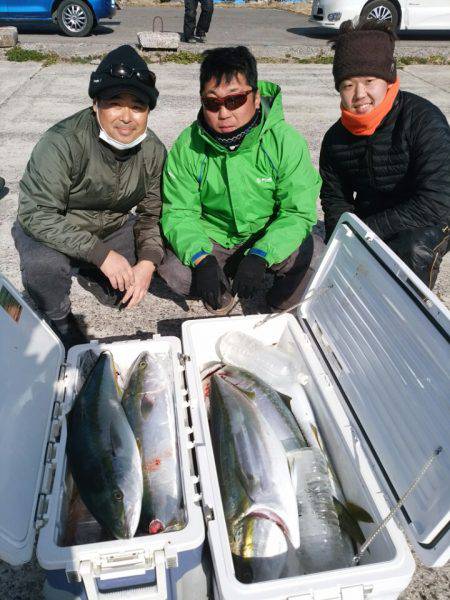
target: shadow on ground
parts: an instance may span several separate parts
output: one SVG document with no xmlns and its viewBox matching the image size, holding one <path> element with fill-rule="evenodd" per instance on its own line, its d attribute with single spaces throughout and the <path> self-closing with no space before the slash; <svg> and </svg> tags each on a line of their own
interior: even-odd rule
<svg viewBox="0 0 450 600">
<path fill-rule="evenodd" d="M 4 187 L 0 189 L 0 200 L 1 200 L 7 196 L 10 190 L 6 185 Z"/>
<path fill-rule="evenodd" d="M 331 40 L 335 38 L 337 34 L 337 30 L 330 29 L 318 27 L 298 27 L 296 28 L 288 28 L 286 32 L 292 33 L 296 35 L 301 36 L 308 38 L 319 39 L 324 40 Z"/>
<path fill-rule="evenodd" d="M 62 33 L 58 26 L 54 23 L 42 22 L 23 22 L 21 23 L 14 20 L 6 21 L 1 21 L 1 26 L 13 26 L 17 28 L 19 34 L 30 34 L 53 35 L 65 38 L 74 39 L 78 38 L 71 38 Z M 90 36 L 86 37 L 99 36 L 111 34 L 115 31 L 111 27 L 99 24 L 94 29 Z M 120 25 L 121 21 L 109 21 L 108 25 Z"/>
<path fill-rule="evenodd" d="M 398 39 L 401 41 L 426 41 L 430 42 L 437 41 L 450 41 L 450 30 L 433 31 L 411 30 L 397 32 Z M 338 31 L 330 28 L 314 27 L 299 27 L 287 29 L 287 32 L 308 38 L 319 39 L 326 39 L 332 41 L 337 35 Z"/>
<path fill-rule="evenodd" d="M 409 31 L 401 31 L 396 34 L 400 40 L 421 41 L 450 41 L 450 30 L 434 31 L 407 30 Z"/>
</svg>

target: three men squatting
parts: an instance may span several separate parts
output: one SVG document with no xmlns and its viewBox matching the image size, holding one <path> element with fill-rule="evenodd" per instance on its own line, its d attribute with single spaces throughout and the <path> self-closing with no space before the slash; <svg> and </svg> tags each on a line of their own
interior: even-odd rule
<svg viewBox="0 0 450 600">
<path fill-rule="evenodd" d="M 68 347 L 86 340 L 71 311 L 70 290 L 72 275 L 100 301 L 111 306 L 136 306 L 146 294 L 155 270 L 176 293 L 201 298 L 211 314 L 227 315 L 237 298 L 249 298 L 262 288 L 266 271 L 274 273 L 274 282 L 267 294 L 268 310 L 279 311 L 299 302 L 324 244 L 311 230 L 317 219 L 316 199 L 321 193 L 327 242 L 342 212 L 355 212 L 432 288 L 443 256 L 447 250 L 450 207 L 450 129 L 442 112 L 427 100 L 400 90 L 393 54 L 395 42 L 390 31 L 373 23 L 356 27 L 345 25 L 336 39 L 333 76 L 340 95 L 342 116 L 328 131 L 322 143 L 319 175 L 312 165 L 305 139 L 284 119 L 279 85 L 258 80 L 256 60 L 246 47 L 219 48 L 205 52 L 200 72 L 200 109 L 196 120 L 180 134 L 167 157 L 164 146 L 147 124 L 158 97 L 156 78 L 133 48 L 124 45 L 106 55 L 92 75 L 88 91 L 94 104 L 50 128 L 35 146 L 20 185 L 18 217 L 12 233 L 19 253 L 24 287 Z"/>
</svg>

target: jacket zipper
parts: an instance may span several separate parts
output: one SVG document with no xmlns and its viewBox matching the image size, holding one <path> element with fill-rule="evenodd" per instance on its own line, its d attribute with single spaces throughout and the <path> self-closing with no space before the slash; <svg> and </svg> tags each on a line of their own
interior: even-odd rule
<svg viewBox="0 0 450 600">
<path fill-rule="evenodd" d="M 373 145 L 368 140 L 367 145 L 367 157 L 369 176 L 371 187 L 375 187 L 374 173 L 373 164 Z"/>
<path fill-rule="evenodd" d="M 118 201 L 119 190 L 120 180 L 121 170 L 122 166 L 122 162 L 117 161 L 116 172 L 115 193 L 114 201 L 113 205 L 115 206 Z"/>
</svg>

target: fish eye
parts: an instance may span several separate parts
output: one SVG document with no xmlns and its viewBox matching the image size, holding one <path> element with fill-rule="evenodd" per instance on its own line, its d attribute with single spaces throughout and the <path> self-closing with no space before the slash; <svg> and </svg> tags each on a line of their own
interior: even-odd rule
<svg viewBox="0 0 450 600">
<path fill-rule="evenodd" d="M 121 490 L 114 490 L 113 495 L 113 499 L 117 501 L 119 501 L 123 500 L 123 494 Z"/>
<path fill-rule="evenodd" d="M 146 363 L 145 361 L 141 361 L 139 364 L 139 368 L 143 368 L 142 369 L 146 367 Z"/>
</svg>

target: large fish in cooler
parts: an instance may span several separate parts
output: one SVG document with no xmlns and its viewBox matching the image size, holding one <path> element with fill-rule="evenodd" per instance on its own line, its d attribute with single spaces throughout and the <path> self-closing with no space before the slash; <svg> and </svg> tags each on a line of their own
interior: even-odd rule
<svg viewBox="0 0 450 600">
<path fill-rule="evenodd" d="M 229 382 L 248 395 L 254 402 L 258 410 L 263 414 L 287 453 L 294 451 L 307 446 L 306 441 L 292 413 L 281 398 L 279 393 L 255 375 L 243 369 L 234 366 L 226 365 L 218 371 L 217 375 Z"/>
<path fill-rule="evenodd" d="M 178 453 L 177 434 L 174 407 L 173 387 L 166 370 L 158 357 L 147 352 L 143 352 L 138 356 L 130 369 L 122 401 L 123 407 L 135 436 L 141 454 L 144 489 L 142 508 L 141 524 L 149 534 L 182 529 L 185 524 L 185 515 L 181 477 Z"/>
<path fill-rule="evenodd" d="M 87 508 L 101 525 L 117 539 L 134 537 L 139 521 L 143 490 L 142 473 L 139 454 L 135 439 L 120 402 L 120 398 L 113 358 L 110 352 L 102 352 L 75 399 L 73 406 L 67 418 L 68 432 L 66 451 L 70 468 L 81 497 Z"/>
<path fill-rule="evenodd" d="M 251 582 L 278 578 L 286 567 L 290 548 L 297 549 L 300 544 L 299 527 L 295 492 L 291 481 L 287 459 L 283 446 L 252 399 L 251 394 L 247 394 L 215 373 L 211 379 L 211 432 L 231 550 L 240 567 L 242 563 L 251 574 Z"/>
</svg>

